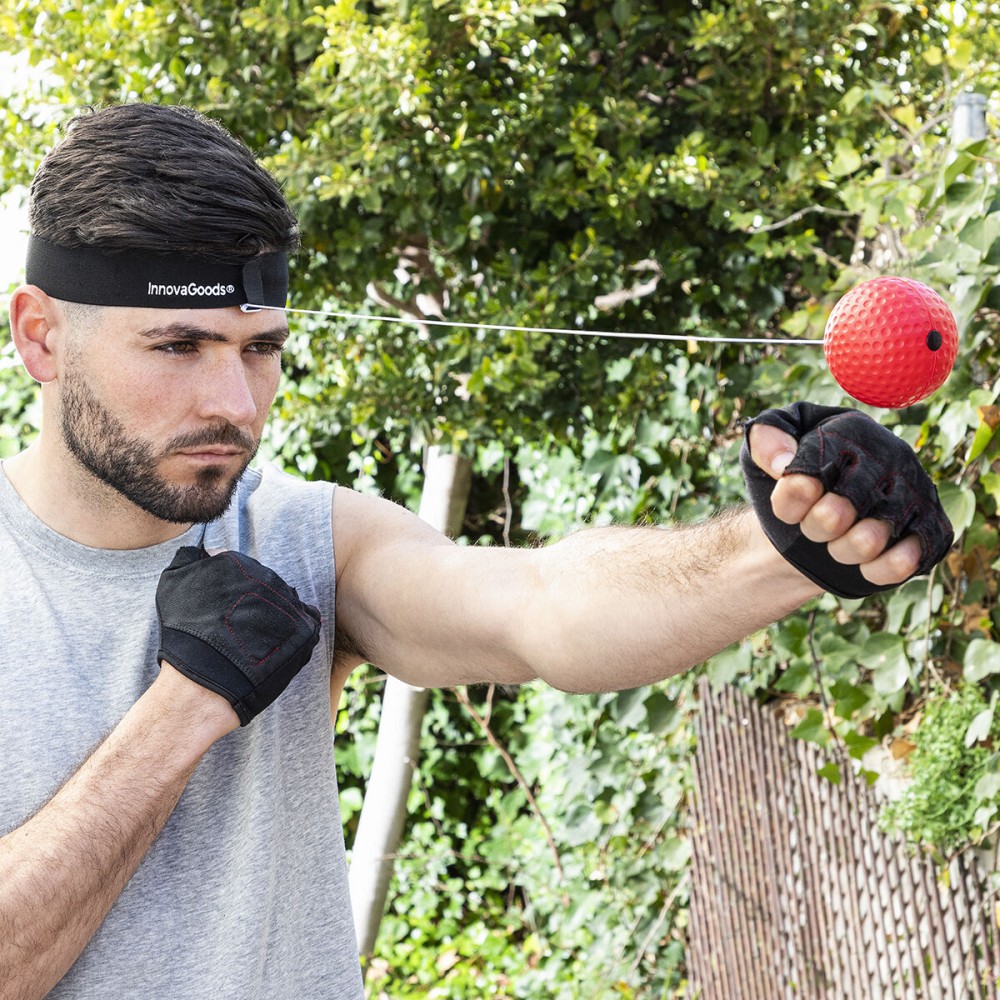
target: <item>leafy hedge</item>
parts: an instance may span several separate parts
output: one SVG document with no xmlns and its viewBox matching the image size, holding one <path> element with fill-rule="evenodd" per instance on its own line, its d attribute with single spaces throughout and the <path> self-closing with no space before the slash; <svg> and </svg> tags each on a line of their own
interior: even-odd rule
<svg viewBox="0 0 1000 1000">
<path fill-rule="evenodd" d="M 743 498 L 736 461 L 744 415 L 798 398 L 843 403 L 816 348 L 740 344 L 748 336 L 818 338 L 835 299 L 864 276 L 897 272 L 932 284 L 952 303 L 962 335 L 958 364 L 946 386 L 926 403 L 876 416 L 917 448 L 956 525 L 958 543 L 934 574 L 862 603 L 826 597 L 717 656 L 703 668 L 715 684 L 735 683 L 776 705 L 793 705 L 797 733 L 871 773 L 880 747 L 905 760 L 911 788 L 885 818 L 943 855 L 990 839 L 997 825 L 996 694 L 1000 672 L 997 595 L 1000 416 L 997 375 L 1000 239 L 995 147 L 986 140 L 955 148 L 949 122 L 959 94 L 997 92 L 997 4 L 965 3 L 963 21 L 909 2 L 612 3 L 484 0 L 300 3 L 90 3 L 86 19 L 55 0 L 17 0 L 0 14 L 0 49 L 36 65 L 36 83 L 1 95 L 3 190 L 25 182 L 58 124 L 81 102 L 149 98 L 190 103 L 220 117 L 264 155 L 300 212 L 308 254 L 294 263 L 295 302 L 355 314 L 373 310 L 510 325 L 721 336 L 737 343 L 660 343 L 498 330 L 385 325 L 360 318 L 297 317 L 268 440 L 271 457 L 303 476 L 334 478 L 417 505 L 422 445 L 446 442 L 476 460 L 465 544 L 533 544 L 590 522 L 701 518 Z M 372 990 L 395 997 L 663 997 L 683 992 L 688 842 L 685 809 L 699 671 L 652 688 L 576 699 L 541 688 L 434 693 L 390 910 L 368 977 Z M 351 842 L 378 726 L 378 678 L 361 671 L 351 681 L 337 720 L 345 831 Z M 23 446 L 38 421 L 33 390 L 0 352 L 0 456 Z"/>
</svg>

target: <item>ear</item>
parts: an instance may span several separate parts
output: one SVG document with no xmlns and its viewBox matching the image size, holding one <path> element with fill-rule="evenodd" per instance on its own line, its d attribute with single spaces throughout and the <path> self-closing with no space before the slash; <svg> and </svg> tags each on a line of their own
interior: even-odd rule
<svg viewBox="0 0 1000 1000">
<path fill-rule="evenodd" d="M 53 381 L 57 373 L 57 363 L 56 348 L 65 327 L 65 317 L 57 302 L 36 286 L 28 285 L 19 288 L 12 294 L 9 305 L 9 316 L 12 339 L 25 367 L 34 380 L 43 384 Z"/>
</svg>

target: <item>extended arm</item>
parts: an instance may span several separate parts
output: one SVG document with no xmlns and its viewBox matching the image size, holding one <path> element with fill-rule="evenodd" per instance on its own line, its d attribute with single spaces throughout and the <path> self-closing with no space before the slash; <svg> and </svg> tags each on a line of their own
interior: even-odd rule
<svg viewBox="0 0 1000 1000">
<path fill-rule="evenodd" d="M 161 830 L 201 758 L 211 744 L 240 723 L 227 701 L 208 691 L 164 664 L 158 677 L 101 744 L 43 808 L 21 826 L 0 839 L 0 999 L 25 1000 L 42 997 L 60 980 L 88 943 Z"/>
<path fill-rule="evenodd" d="M 571 691 L 611 690 L 648 684 L 696 664 L 729 644 L 788 614 L 821 590 L 779 555 L 749 510 L 733 512 L 690 527 L 588 529 L 540 550 L 456 547 L 394 504 L 339 489 L 334 504 L 334 537 L 338 557 L 337 626 L 341 646 L 416 686 L 436 686 L 485 681 L 516 684 L 536 677 Z M 911 536 L 888 548 L 887 526 L 872 518 L 857 520 L 849 505 L 807 476 L 790 476 L 777 483 L 773 498 L 775 512 L 830 546 L 835 559 L 861 566 L 865 575 L 887 585 L 913 574 L 920 556 L 919 542 Z M 754 458 L 776 478 L 796 450 L 795 439 L 771 427 L 753 428 Z"/>
</svg>

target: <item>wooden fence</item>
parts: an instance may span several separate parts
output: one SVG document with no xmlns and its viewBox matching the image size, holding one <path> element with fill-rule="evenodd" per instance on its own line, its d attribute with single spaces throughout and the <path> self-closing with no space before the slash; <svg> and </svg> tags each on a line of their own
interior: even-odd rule
<svg viewBox="0 0 1000 1000">
<path fill-rule="evenodd" d="M 982 873 L 973 857 L 964 854 L 950 865 L 947 880 L 928 857 L 909 853 L 897 838 L 884 835 L 877 825 L 877 794 L 845 766 L 839 785 L 816 774 L 830 758 L 818 746 L 787 737 L 787 728 L 769 711 L 729 687 L 717 694 L 704 682 L 695 781 L 692 882 L 688 956 L 692 999 L 716 1000 L 999 1000 L 1000 960 L 995 904 L 985 896 Z"/>
</svg>

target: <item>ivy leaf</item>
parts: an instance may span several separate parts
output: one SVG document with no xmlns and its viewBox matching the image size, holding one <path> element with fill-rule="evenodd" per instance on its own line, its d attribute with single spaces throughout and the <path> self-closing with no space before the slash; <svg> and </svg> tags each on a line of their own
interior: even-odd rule
<svg viewBox="0 0 1000 1000">
<path fill-rule="evenodd" d="M 986 740 L 990 735 L 992 727 L 995 709 L 1000 692 L 994 691 L 988 707 L 977 714 L 968 727 L 965 734 L 965 748 L 970 748 L 976 743 Z"/>
<path fill-rule="evenodd" d="M 619 692 L 609 706 L 609 714 L 622 730 L 633 730 L 642 726 L 646 718 L 646 709 L 645 700 L 649 692 L 647 688 L 639 687 Z"/>
<path fill-rule="evenodd" d="M 718 691 L 724 686 L 732 681 L 739 675 L 748 671 L 751 665 L 751 651 L 748 644 L 741 644 L 722 651 L 710 660 L 707 667 L 707 675 L 714 690 Z"/>
<path fill-rule="evenodd" d="M 802 721 L 791 730 L 790 736 L 813 742 L 825 747 L 829 743 L 830 735 L 825 725 L 824 717 L 821 710 L 813 708 L 808 711 Z"/>
<path fill-rule="evenodd" d="M 881 632 L 871 636 L 866 642 L 859 656 L 859 661 L 872 670 L 872 680 L 875 691 L 884 696 L 892 695 L 901 690 L 910 678 L 911 669 L 902 637 Z"/>
<path fill-rule="evenodd" d="M 664 842 L 657 850 L 657 855 L 659 860 L 667 870 L 679 871 L 684 869 L 691 857 L 691 841 L 685 837 L 672 837 Z"/>
<path fill-rule="evenodd" d="M 601 832 L 601 824 L 594 812 L 593 806 L 588 803 L 578 802 L 572 806 L 566 816 L 562 835 L 565 841 L 572 846 L 577 846 L 595 842 Z"/>
<path fill-rule="evenodd" d="M 849 639 L 837 634 L 828 634 L 823 636 L 819 643 L 819 651 L 824 673 L 832 675 L 846 665 L 853 665 L 856 661 L 858 642 L 858 638 Z"/>
<path fill-rule="evenodd" d="M 917 579 L 906 583 L 891 593 L 888 597 L 886 607 L 886 619 L 884 627 L 885 631 L 892 634 L 898 633 L 902 627 L 906 614 L 922 592 L 926 590 L 925 584 Z"/>
<path fill-rule="evenodd" d="M 798 617 L 794 617 L 784 621 L 781 628 L 774 637 L 774 648 L 781 655 L 791 657 L 808 656 L 809 625 L 806 619 Z"/>
<path fill-rule="evenodd" d="M 806 663 L 794 664 L 782 673 L 774 685 L 775 689 L 792 693 L 802 696 L 811 692 L 814 687 L 813 671 L 811 665 Z"/>
<path fill-rule="evenodd" d="M 990 825 L 991 821 L 997 810 L 996 805 L 991 804 L 983 806 L 976 810 L 973 817 L 973 822 L 977 828 L 981 831 Z"/>
<path fill-rule="evenodd" d="M 966 459 L 966 464 L 973 462 L 984 452 L 992 440 L 997 429 L 991 427 L 986 423 L 982 421 L 977 429 L 970 447 L 968 455 Z"/>
<path fill-rule="evenodd" d="M 1000 237 L 1000 215 L 992 211 L 989 215 L 979 215 L 969 220 L 958 236 L 961 241 L 975 248 L 984 256 Z"/>
<path fill-rule="evenodd" d="M 878 740 L 861 734 L 854 730 L 850 730 L 844 734 L 843 740 L 850 756 L 861 761 L 865 753 L 873 747 L 878 745 Z"/>
<path fill-rule="evenodd" d="M 994 502 L 1000 505 L 1000 474 L 989 472 L 981 474 L 980 480 L 980 484 Z"/>
<path fill-rule="evenodd" d="M 977 781 L 973 791 L 974 796 L 977 801 L 990 800 L 994 799 L 1000 792 L 1000 772 L 994 771 L 982 775 Z"/>
<path fill-rule="evenodd" d="M 963 663 L 963 674 L 966 680 L 973 682 L 977 682 L 989 675 L 1000 672 L 1000 644 L 981 638 L 971 640 L 966 650 Z"/>
<path fill-rule="evenodd" d="M 835 785 L 839 785 L 842 779 L 841 770 L 838 764 L 834 762 L 830 762 L 817 770 L 818 775 L 828 780 Z"/>
<path fill-rule="evenodd" d="M 675 700 L 658 691 L 654 691 L 645 701 L 645 705 L 647 716 L 647 727 L 650 732 L 660 735 L 664 735 L 673 731 L 682 720 L 682 715 Z"/>
<path fill-rule="evenodd" d="M 841 177 L 853 173 L 861 167 L 862 160 L 860 155 L 852 143 L 846 139 L 838 139 L 835 145 L 835 153 L 833 162 L 831 166 L 831 173 L 836 177 Z"/>
<path fill-rule="evenodd" d="M 977 714 L 969 725 L 965 735 L 964 741 L 966 748 L 971 748 L 975 743 L 980 742 L 988 738 L 993 721 L 994 707 L 992 706 Z"/>
<path fill-rule="evenodd" d="M 855 685 L 845 681 L 837 681 L 831 688 L 831 693 L 836 700 L 834 707 L 834 711 L 841 719 L 850 720 L 854 715 L 868 704 L 871 698 L 871 688 L 867 685 Z"/>
<path fill-rule="evenodd" d="M 975 515 L 976 505 L 975 495 L 972 490 L 954 483 L 941 483 L 938 487 L 939 497 L 946 514 L 953 526 L 956 538 L 960 537 L 965 530 L 971 525 Z"/>
</svg>

